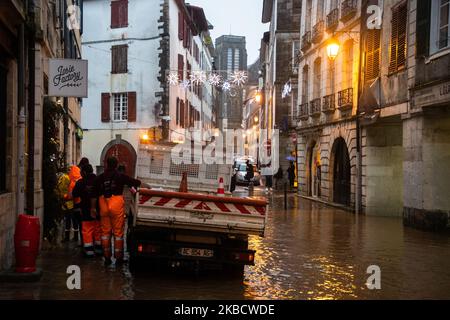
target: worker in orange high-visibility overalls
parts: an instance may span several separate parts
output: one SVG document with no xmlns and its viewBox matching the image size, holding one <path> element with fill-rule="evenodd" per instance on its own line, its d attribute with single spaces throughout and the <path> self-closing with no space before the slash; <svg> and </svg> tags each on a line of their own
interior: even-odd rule
<svg viewBox="0 0 450 320">
<path fill-rule="evenodd" d="M 93 198 L 96 198 L 94 187 L 96 176 L 93 172 L 93 167 L 89 164 L 82 166 L 81 171 L 82 179 L 78 180 L 72 193 L 74 197 L 79 197 L 81 200 L 80 204 L 82 223 L 82 239 L 85 255 L 88 257 L 94 257 L 99 245 L 101 248 L 101 235 L 100 216 L 91 214 L 91 203 Z"/>
<path fill-rule="evenodd" d="M 141 182 L 117 171 L 118 161 L 114 156 L 107 159 L 107 166 L 105 172 L 97 177 L 94 183 L 99 205 L 101 221 L 102 235 L 101 239 L 105 261 L 105 265 L 109 265 L 112 263 L 111 238 L 113 234 L 114 238 L 114 256 L 117 265 L 124 262 L 124 236 L 125 214 L 125 202 L 123 194 L 124 185 L 137 188 L 140 186 Z M 91 209 L 93 215 L 96 211 L 97 202 L 94 198 L 91 203 Z"/>
<path fill-rule="evenodd" d="M 73 204 L 73 209 L 70 217 L 66 217 L 71 220 L 66 220 L 66 239 L 68 242 L 68 235 L 70 235 L 70 221 L 72 222 L 72 226 L 74 235 L 73 241 L 78 242 L 79 238 L 80 229 L 81 221 L 81 215 L 79 207 L 80 199 L 72 197 L 72 192 L 74 188 L 77 181 L 81 179 L 81 175 L 79 166 L 74 165 L 69 168 L 69 172 L 68 174 L 70 182 L 68 188 L 68 192 L 64 198 L 68 201 L 72 200 Z"/>
</svg>

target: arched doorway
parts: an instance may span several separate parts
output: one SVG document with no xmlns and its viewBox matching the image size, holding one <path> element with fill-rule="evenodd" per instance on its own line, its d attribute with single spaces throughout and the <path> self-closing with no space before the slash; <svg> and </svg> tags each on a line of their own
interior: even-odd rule
<svg viewBox="0 0 450 320">
<path fill-rule="evenodd" d="M 308 163 L 309 167 L 308 174 L 308 190 L 309 196 L 316 197 L 320 197 L 321 195 L 320 169 L 320 157 L 319 144 L 314 142 L 311 146 L 309 152 L 309 156 Z"/>
<path fill-rule="evenodd" d="M 137 155 L 133 147 L 128 142 L 118 139 L 120 140 L 115 140 L 110 142 L 104 149 L 102 153 L 101 159 L 101 163 L 106 168 L 106 161 L 109 157 L 113 156 L 118 159 L 119 166 L 125 166 L 125 173 L 133 178 L 135 175 Z"/>
<path fill-rule="evenodd" d="M 351 170 L 350 159 L 348 149 L 345 140 L 342 138 L 338 138 L 334 143 L 332 151 L 333 155 L 333 202 L 344 205 L 349 206 L 351 201 Z"/>
</svg>

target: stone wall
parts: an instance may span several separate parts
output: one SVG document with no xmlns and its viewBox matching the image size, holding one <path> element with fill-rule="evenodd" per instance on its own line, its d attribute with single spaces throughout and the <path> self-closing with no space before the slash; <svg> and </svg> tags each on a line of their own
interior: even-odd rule
<svg viewBox="0 0 450 320">
<path fill-rule="evenodd" d="M 405 153 L 404 162 L 404 220 L 405 224 L 427 230 L 437 231 L 450 230 L 450 199 L 449 195 L 450 185 L 450 106 L 427 111 L 423 114 L 404 120 L 404 140 Z"/>
<path fill-rule="evenodd" d="M 363 186 L 362 203 L 363 209 L 367 215 L 390 216 L 401 217 L 403 208 L 403 156 L 402 125 L 400 121 L 397 123 L 377 124 L 377 125 L 363 128 L 362 137 L 363 143 L 362 152 L 363 156 L 362 177 Z"/>
</svg>

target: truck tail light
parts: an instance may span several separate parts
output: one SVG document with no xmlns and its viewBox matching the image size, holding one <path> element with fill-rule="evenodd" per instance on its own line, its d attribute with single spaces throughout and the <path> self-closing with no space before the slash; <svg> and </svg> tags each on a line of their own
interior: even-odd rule
<svg viewBox="0 0 450 320">
<path fill-rule="evenodd" d="M 138 244 L 138 253 L 142 253 L 153 254 L 157 253 L 160 251 L 160 247 L 155 245 L 149 244 Z"/>
<path fill-rule="evenodd" d="M 233 253 L 232 256 L 235 261 L 246 262 L 254 263 L 254 254 L 252 253 L 244 253 L 240 252 L 242 253 Z"/>
</svg>

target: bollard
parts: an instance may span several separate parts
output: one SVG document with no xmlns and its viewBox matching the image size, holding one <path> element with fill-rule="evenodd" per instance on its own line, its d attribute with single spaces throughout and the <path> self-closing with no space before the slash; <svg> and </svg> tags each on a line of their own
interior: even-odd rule
<svg viewBox="0 0 450 320">
<path fill-rule="evenodd" d="M 249 192 L 249 196 L 253 196 L 254 188 L 254 183 L 252 182 L 249 183 L 249 189 L 248 187 Z"/>
<path fill-rule="evenodd" d="M 287 183 L 285 183 L 284 186 L 284 207 L 286 211 L 288 209 L 287 204 Z"/>
</svg>

